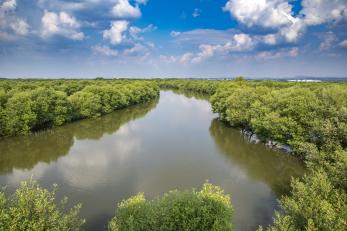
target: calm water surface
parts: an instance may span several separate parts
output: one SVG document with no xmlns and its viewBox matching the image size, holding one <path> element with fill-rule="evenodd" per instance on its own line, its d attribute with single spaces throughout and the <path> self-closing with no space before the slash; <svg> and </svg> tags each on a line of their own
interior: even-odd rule
<svg viewBox="0 0 347 231">
<path fill-rule="evenodd" d="M 48 131 L 38 133 L 28 137 L 17 137 L 0 140 L 0 185 L 7 185 L 8 191 L 13 191 L 21 181 L 32 177 L 45 187 L 52 188 L 53 182 L 59 185 L 58 198 L 67 195 L 72 203 L 82 202 L 83 206 L 81 213 L 87 221 L 85 228 L 89 230 L 104 230 L 107 222 L 114 214 L 116 203 L 142 191 L 149 199 L 172 189 L 189 189 L 193 187 L 199 188 L 206 180 L 223 187 L 227 193 L 231 194 L 234 211 L 233 221 L 237 230 L 255 230 L 259 224 L 267 225 L 271 223 L 274 209 L 278 208 L 277 198 L 288 192 L 290 177 L 301 175 L 304 171 L 301 163 L 287 155 L 267 148 L 259 144 L 250 144 L 241 136 L 239 131 L 228 127 L 216 119 L 217 115 L 212 113 L 210 105 L 206 100 L 189 97 L 169 91 L 162 91 L 159 100 L 126 109 L 95 119 L 76 122 Z"/>
</svg>

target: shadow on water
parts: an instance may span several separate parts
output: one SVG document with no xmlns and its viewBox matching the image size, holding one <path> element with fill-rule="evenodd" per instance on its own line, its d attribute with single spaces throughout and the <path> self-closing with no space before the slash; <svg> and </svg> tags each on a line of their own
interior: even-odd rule
<svg viewBox="0 0 347 231">
<path fill-rule="evenodd" d="M 40 162 L 49 163 L 56 161 L 61 157 L 67 154 L 74 143 L 74 140 L 81 140 L 85 139 L 98 140 L 105 134 L 111 134 L 115 132 L 124 124 L 130 121 L 138 119 L 144 116 L 157 106 L 159 99 L 155 99 L 150 102 L 137 105 L 108 114 L 98 118 L 78 121 L 56 128 L 40 132 L 34 134 L 29 136 L 13 137 L 0 139 L 0 148 L 1 152 L 0 159 L 0 174 L 2 175 L 11 173 L 14 169 L 29 170 L 31 169 Z"/>
<path fill-rule="evenodd" d="M 234 128 L 229 127 L 224 123 L 215 118 L 211 123 L 210 129 L 210 133 L 214 140 L 220 152 L 224 154 L 227 159 L 246 169 L 249 175 L 269 185 L 276 195 L 278 197 L 288 193 L 290 190 L 290 183 L 291 177 L 298 177 L 303 175 L 305 170 L 304 165 L 297 159 L 289 155 L 279 151 L 271 150 L 262 144 L 249 143 L 246 137 L 242 136 L 239 130 Z"/>
</svg>

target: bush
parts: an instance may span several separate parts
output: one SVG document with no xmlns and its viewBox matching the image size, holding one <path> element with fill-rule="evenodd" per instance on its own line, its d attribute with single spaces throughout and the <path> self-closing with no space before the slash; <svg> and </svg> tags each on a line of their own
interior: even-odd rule
<svg viewBox="0 0 347 231">
<path fill-rule="evenodd" d="M 318 170 L 306 177 L 301 181 L 297 179 L 293 180 L 292 185 L 293 191 L 290 197 L 286 196 L 282 198 L 281 203 L 284 213 L 277 213 L 275 218 L 274 225 L 268 228 L 268 231 L 295 230 L 312 230 L 341 231 L 347 229 L 347 196 L 343 191 L 335 188 L 331 183 L 326 173 L 323 171 Z"/>
<path fill-rule="evenodd" d="M 150 201 L 146 200 L 143 192 L 122 202 L 118 206 L 115 217 L 109 222 L 109 230 L 116 231 L 165 230 L 197 230 L 201 231 L 208 230 L 215 230 L 222 231 L 233 230 L 231 221 L 232 215 L 232 209 L 229 195 L 224 194 L 223 189 L 205 182 L 201 191 L 194 190 L 181 192 L 176 190 L 165 194 L 161 197 Z"/>
<path fill-rule="evenodd" d="M 71 231 L 76 230 L 81 230 L 81 226 L 85 221 L 79 217 L 79 210 L 81 206 L 77 205 L 67 211 L 65 207 L 68 198 L 63 199 L 59 204 L 55 204 L 55 194 L 56 188 L 51 192 L 40 187 L 36 182 L 31 181 L 29 182 L 22 182 L 20 186 L 13 195 L 6 197 L 4 192 L 0 192 L 0 218 L 1 230 L 24 230 L 28 231 L 53 230 L 62 231 L 67 230 Z"/>
</svg>

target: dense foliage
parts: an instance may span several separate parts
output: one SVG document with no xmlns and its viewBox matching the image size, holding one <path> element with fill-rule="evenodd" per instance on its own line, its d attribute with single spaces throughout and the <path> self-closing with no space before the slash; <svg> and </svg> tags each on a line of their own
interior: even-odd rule
<svg viewBox="0 0 347 231">
<path fill-rule="evenodd" d="M 158 96 L 159 92 L 159 88 L 155 82 L 143 81 L 113 80 L 11 80 L 0 80 L 0 136 L 26 135 L 33 131 L 60 125 L 72 121 L 85 118 L 93 118 L 113 111 L 131 105 L 148 101 Z"/>
<path fill-rule="evenodd" d="M 13 195 L 6 197 L 5 192 L 0 192 L 0 230 L 15 230 L 38 231 L 50 230 L 65 231 L 81 230 L 81 227 L 84 223 L 84 219 L 79 218 L 79 213 L 80 205 L 75 206 L 69 210 L 64 207 L 68 199 L 64 199 L 59 203 L 55 203 L 55 190 L 51 191 L 42 188 L 32 181 L 28 182 L 22 182 L 20 186 Z"/>
<path fill-rule="evenodd" d="M 169 231 L 181 230 L 190 231 L 196 230 L 205 231 L 221 231 L 234 230 L 231 223 L 232 209 L 229 195 L 225 195 L 221 188 L 205 183 L 201 191 L 171 191 L 165 194 L 161 197 L 154 200 L 146 200 L 144 194 L 141 193 L 126 200 L 119 203 L 116 215 L 109 224 L 109 230 L 116 231 L 166 230 Z"/>
<path fill-rule="evenodd" d="M 263 81 L 246 81 L 242 78 L 231 81 L 164 80 L 158 82 L 162 86 L 205 93 L 211 95 L 210 100 L 214 112 L 219 113 L 220 119 L 235 127 L 239 127 L 248 134 L 257 136 L 263 142 L 275 146 L 279 144 L 288 145 L 291 149 L 293 154 L 306 162 L 309 172 L 303 179 L 294 179 L 291 184 L 292 191 L 290 196 L 284 196 L 281 200 L 282 212 L 276 214 L 273 226 L 267 229 L 272 230 L 347 230 L 347 124 L 347 83 L 306 83 Z"/>
</svg>

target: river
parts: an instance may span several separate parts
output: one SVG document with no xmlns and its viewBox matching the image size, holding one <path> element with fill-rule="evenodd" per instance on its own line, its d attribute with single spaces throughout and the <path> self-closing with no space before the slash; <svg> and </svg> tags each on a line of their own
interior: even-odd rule
<svg viewBox="0 0 347 231">
<path fill-rule="evenodd" d="M 274 211 L 278 206 L 279 197 L 289 192 L 289 184 L 291 176 L 299 176 L 304 173 L 303 163 L 288 155 L 268 148 L 261 144 L 250 143 L 240 134 L 239 130 L 227 126 L 218 120 L 218 115 L 212 113 L 210 103 L 199 97 L 188 96 L 170 91 L 161 91 L 160 99 L 115 112 L 99 118 L 80 121 L 24 137 L 14 137 L 0 140 L 0 186 L 7 185 L 7 192 L 12 192 L 18 185 L 20 181 L 34 178 L 43 186 L 51 189 L 54 183 L 58 184 L 57 198 L 67 195 L 71 204 L 82 203 L 81 215 L 88 220 L 84 227 L 88 230 L 105 230 L 108 221 L 114 214 L 117 202 L 143 191 L 149 199 L 173 189 L 190 189 L 194 187 L 199 189 L 206 180 L 223 188 L 225 192 L 231 195 L 234 212 L 233 220 L 236 230 L 254 230 L 260 225 L 267 225 L 272 222 Z"/>
</svg>

